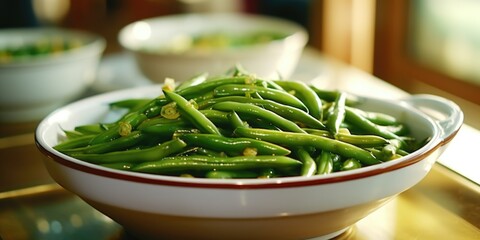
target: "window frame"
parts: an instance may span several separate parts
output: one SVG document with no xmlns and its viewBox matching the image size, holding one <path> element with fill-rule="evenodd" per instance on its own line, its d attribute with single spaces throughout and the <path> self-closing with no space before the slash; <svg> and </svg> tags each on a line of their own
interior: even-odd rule
<svg viewBox="0 0 480 240">
<path fill-rule="evenodd" d="M 417 61 L 413 56 L 409 56 L 407 49 L 408 33 L 408 18 L 410 7 L 409 1 L 399 0 L 394 0 L 390 1 L 377 1 L 376 6 L 374 49 L 374 55 L 373 74 L 386 81 L 410 93 L 416 82 L 421 82 L 437 88 L 476 104 L 480 104 L 480 86 L 474 84 L 460 79 L 454 78 L 422 64 Z"/>
</svg>

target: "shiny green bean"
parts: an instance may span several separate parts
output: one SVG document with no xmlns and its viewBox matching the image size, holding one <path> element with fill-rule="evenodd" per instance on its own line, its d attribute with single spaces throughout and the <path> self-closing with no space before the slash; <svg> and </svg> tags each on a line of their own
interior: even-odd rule
<svg viewBox="0 0 480 240">
<path fill-rule="evenodd" d="M 346 94 L 342 92 L 340 92 L 337 96 L 332 106 L 331 114 L 328 117 L 326 125 L 327 129 L 332 133 L 330 134 L 334 135 L 338 134 L 339 129 L 345 118 L 345 114 L 346 110 L 345 111 Z"/>
<path fill-rule="evenodd" d="M 202 101 L 198 103 L 199 109 L 207 108 L 217 103 L 229 101 L 230 102 L 249 103 L 254 104 L 261 107 L 273 112 L 285 118 L 295 122 L 300 125 L 309 127 L 316 128 L 324 129 L 325 127 L 323 123 L 306 112 L 297 108 L 270 100 L 265 99 L 261 99 L 251 98 L 239 96 L 229 96 L 225 97 L 220 97 Z"/>
<path fill-rule="evenodd" d="M 355 145 L 361 147 L 365 148 L 368 147 L 380 147 L 385 145 L 389 143 L 390 142 L 386 139 L 382 137 L 375 135 L 360 135 L 344 134 L 340 133 L 335 136 L 337 140 Z"/>
<path fill-rule="evenodd" d="M 201 131 L 205 133 L 209 133 L 214 134 L 221 135 L 221 134 L 217 127 L 203 114 L 198 110 L 187 100 L 180 95 L 176 93 L 170 91 L 164 90 L 164 93 L 168 98 L 177 103 L 177 107 L 180 108 L 183 112 L 182 116 L 186 118 L 195 126 Z"/>
<path fill-rule="evenodd" d="M 254 171 L 245 171 L 247 170 L 239 171 L 223 171 L 213 170 L 215 171 L 210 171 L 206 173 L 205 177 L 207 178 L 222 179 L 230 179 L 249 178 L 256 178 L 260 175 Z"/>
<path fill-rule="evenodd" d="M 88 144 L 93 145 L 110 141 L 119 137 L 122 135 L 127 135 L 129 134 L 122 133 L 122 124 L 128 126 L 130 126 L 130 129 L 133 130 L 146 119 L 147 119 L 147 116 L 141 113 L 136 112 L 132 112 L 123 117 L 119 122 L 110 128 L 106 131 L 102 132 L 94 137 L 90 142 L 91 143 Z"/>
<path fill-rule="evenodd" d="M 389 139 L 398 139 L 403 142 L 399 136 L 391 132 L 384 128 L 382 128 L 370 121 L 366 118 L 356 111 L 356 109 L 350 107 L 346 107 L 345 110 L 345 120 L 354 125 L 372 134 L 380 136 Z"/>
<path fill-rule="evenodd" d="M 75 148 L 83 147 L 88 146 L 92 139 L 96 137 L 96 135 L 84 135 L 73 138 L 70 138 L 54 146 L 54 150 L 55 149 L 59 151 Z"/>
<path fill-rule="evenodd" d="M 257 92 L 262 98 L 271 100 L 294 107 L 307 111 L 308 111 L 304 103 L 294 96 L 284 91 L 252 85 L 225 84 L 227 85 L 222 85 L 214 89 L 214 97 L 235 96 L 245 96 L 245 94 L 250 93 Z"/>
<path fill-rule="evenodd" d="M 294 96 L 298 97 L 305 105 L 309 112 L 309 114 L 319 120 L 322 120 L 323 116 L 322 106 L 322 102 L 318 95 L 305 83 L 300 81 L 276 81 L 276 83 L 286 90 L 292 90 L 295 92 Z"/>
<path fill-rule="evenodd" d="M 60 151 L 64 153 L 70 154 L 81 153 L 104 153 L 123 150 L 133 147 L 137 145 L 143 141 L 152 137 L 147 134 L 145 134 L 139 131 L 135 131 L 130 134 L 126 136 L 115 139 L 111 141 L 77 148 L 72 148 L 61 150 Z"/>
<path fill-rule="evenodd" d="M 214 171 L 212 170 L 223 171 L 250 170 L 254 169 L 263 168 L 299 168 L 302 164 L 300 161 L 286 156 L 241 156 L 225 158 L 202 156 L 178 156 L 174 157 L 167 157 L 157 161 L 141 163 L 131 168 L 131 170 L 141 172 L 161 174 L 195 171 Z"/>
<path fill-rule="evenodd" d="M 323 175 L 331 173 L 334 171 L 334 158 L 335 156 L 330 152 L 326 151 L 322 151 L 321 153 L 315 160 L 317 168 L 316 174 L 319 175 Z"/>
<path fill-rule="evenodd" d="M 361 168 L 362 166 L 362 165 L 358 160 L 351 158 L 344 161 L 342 166 L 341 171 L 346 171 Z"/>
<path fill-rule="evenodd" d="M 300 175 L 303 176 L 314 176 L 317 170 L 317 166 L 315 161 L 307 151 L 303 148 L 299 148 L 297 151 L 297 153 L 298 157 L 303 164 L 301 170 Z"/>
<path fill-rule="evenodd" d="M 245 114 L 249 116 L 252 116 L 264 119 L 270 122 L 274 125 L 279 127 L 279 128 L 287 131 L 298 132 L 306 132 L 296 124 L 288 120 L 273 112 L 262 108 L 255 105 L 246 103 L 231 102 L 223 102 L 217 103 L 211 107 L 214 109 L 225 111 L 234 111 L 239 114 Z"/>
<path fill-rule="evenodd" d="M 372 153 L 368 151 L 350 144 L 338 141 L 325 137 L 301 133 L 285 132 L 271 130 L 247 128 L 235 128 L 235 134 L 245 137 L 258 139 L 280 145 L 297 146 L 312 146 L 319 149 L 329 151 L 346 157 L 358 159 L 365 165 L 371 165 L 381 163 Z"/>
<path fill-rule="evenodd" d="M 195 76 L 180 83 L 175 89 L 177 91 L 178 91 L 198 85 L 206 81 L 209 75 L 206 71 L 205 73 L 199 74 Z"/>
<path fill-rule="evenodd" d="M 143 149 L 137 149 L 121 151 L 110 152 L 101 154 L 89 154 L 79 153 L 71 154 L 71 156 L 88 162 L 97 164 L 118 163 L 136 163 L 152 161 L 159 160 L 171 154 L 180 152 L 184 148 L 187 146 L 185 142 L 179 139 L 174 139 L 163 143 L 157 146 Z"/>
<path fill-rule="evenodd" d="M 257 155 L 286 155 L 290 154 L 290 150 L 287 149 L 278 145 L 267 142 L 249 138 L 230 138 L 216 135 L 212 134 L 182 134 L 177 136 L 178 138 L 183 140 L 190 146 L 196 146 L 213 150 L 220 152 L 224 152 L 231 153 L 235 155 L 242 155 L 246 148 L 251 148 L 256 149 Z"/>
<path fill-rule="evenodd" d="M 190 87 L 181 89 L 175 92 L 179 95 L 186 97 L 198 96 L 206 93 L 210 91 L 211 91 L 217 87 L 228 84 L 252 84 L 257 80 L 255 79 L 254 79 L 250 76 L 241 76 L 237 77 L 234 77 L 222 78 L 214 80 L 209 81 L 205 81 L 197 85 Z"/>
</svg>

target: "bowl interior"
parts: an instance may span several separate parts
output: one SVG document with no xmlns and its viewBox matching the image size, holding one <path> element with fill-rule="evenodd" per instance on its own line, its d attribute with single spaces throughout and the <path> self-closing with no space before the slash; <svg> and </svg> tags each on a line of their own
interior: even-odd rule
<svg viewBox="0 0 480 240">
<path fill-rule="evenodd" d="M 278 180 L 272 179 L 194 179 L 129 172 L 120 171 L 106 168 L 78 160 L 64 155 L 52 149 L 65 136 L 61 129 L 73 129 L 75 126 L 92 123 L 113 121 L 125 113 L 120 111 L 116 112 L 109 111 L 109 103 L 115 101 L 123 99 L 127 96 L 133 98 L 158 97 L 161 93 L 161 85 L 150 86 L 124 90 L 103 94 L 82 100 L 66 106 L 54 112 L 48 116 L 42 121 L 37 129 L 36 134 L 37 142 L 45 149 L 51 153 L 74 163 L 103 171 L 120 172 L 120 174 L 152 179 L 166 179 L 167 181 L 182 182 L 197 182 L 209 184 L 235 184 L 242 183 L 263 184 L 276 184 Z M 437 126 L 432 120 L 413 108 L 411 109 L 403 105 L 378 99 L 365 98 L 359 107 L 368 110 L 373 110 L 390 114 L 396 117 L 401 121 L 406 123 L 411 130 L 413 135 L 420 140 L 427 138 L 431 138 L 430 142 L 415 152 L 406 157 L 401 158 L 380 164 L 360 168 L 353 170 L 312 177 L 310 178 L 315 180 L 322 179 L 335 179 L 342 178 L 346 176 L 345 180 L 357 178 L 380 173 L 385 169 L 391 168 L 406 161 L 412 161 L 412 159 L 421 159 L 422 155 L 434 148 L 439 141 L 439 131 Z M 300 177 L 287 177 L 279 181 L 287 184 L 298 181 L 307 181 L 311 180 Z"/>
</svg>

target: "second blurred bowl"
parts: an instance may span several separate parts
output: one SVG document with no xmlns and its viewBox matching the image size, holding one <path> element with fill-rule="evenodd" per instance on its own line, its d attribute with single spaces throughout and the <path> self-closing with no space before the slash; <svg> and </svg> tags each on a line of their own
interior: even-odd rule
<svg viewBox="0 0 480 240">
<path fill-rule="evenodd" d="M 146 77 L 155 82 L 163 82 L 166 77 L 173 78 L 180 82 L 185 80 L 194 75 L 206 72 L 212 75 L 218 75 L 225 72 L 236 64 L 242 65 L 247 71 L 256 73 L 260 77 L 268 78 L 280 76 L 287 79 L 293 73 L 308 39 L 307 31 L 301 26 L 289 21 L 265 16 L 231 13 L 226 14 L 218 13 L 212 14 L 180 14 L 141 20 L 125 26 L 119 33 L 118 39 L 121 45 L 133 54 L 140 70 Z M 209 48 L 192 48 L 192 42 L 200 36 L 210 38 Z M 262 34 L 270 35 L 271 39 L 248 39 L 250 34 Z M 241 38 L 240 43 L 232 38 Z"/>
<path fill-rule="evenodd" d="M 97 67 L 106 44 L 102 37 L 94 34 L 70 29 L 50 28 L 20 28 L 16 29 L 4 29 L 0 31 L 0 122 L 26 122 L 39 120 L 55 109 L 81 96 L 88 88 L 95 79 Z"/>
</svg>

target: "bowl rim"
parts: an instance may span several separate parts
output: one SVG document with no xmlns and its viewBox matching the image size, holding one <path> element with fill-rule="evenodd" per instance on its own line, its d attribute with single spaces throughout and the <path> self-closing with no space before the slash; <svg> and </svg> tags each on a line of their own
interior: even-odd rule
<svg viewBox="0 0 480 240">
<path fill-rule="evenodd" d="M 317 175 L 309 177 L 299 176 L 264 179 L 220 179 L 186 178 L 181 177 L 132 172 L 113 169 L 97 165 L 73 158 L 55 150 L 44 141 L 45 131 L 50 127 L 61 127 L 55 124 L 51 119 L 65 110 L 73 107 L 87 104 L 102 99 L 122 99 L 118 96 L 129 96 L 129 93 L 146 91 L 151 93 L 156 92 L 161 92 L 161 83 L 156 85 L 146 86 L 114 91 L 93 96 L 71 103 L 52 112 L 39 123 L 35 131 L 35 143 L 40 152 L 45 156 L 47 161 L 51 161 L 68 168 L 74 169 L 81 172 L 113 179 L 147 184 L 182 187 L 217 189 L 267 189 L 301 187 L 305 187 L 322 184 L 328 184 L 337 183 L 361 179 L 387 173 L 416 164 L 451 141 L 455 136 L 460 128 L 454 130 L 450 135 L 443 137 L 441 135 L 442 131 L 436 122 L 435 122 L 428 116 L 413 108 L 408 108 L 403 104 L 394 101 L 382 99 L 372 98 L 362 96 L 361 98 L 384 101 L 390 104 L 396 105 L 405 109 L 419 114 L 434 127 L 432 139 L 419 149 L 408 155 L 391 161 L 343 172 L 338 172 L 325 175 Z"/>
<path fill-rule="evenodd" d="M 150 56 L 181 57 L 198 57 L 211 56 L 213 52 L 216 55 L 231 55 L 231 56 L 246 52 L 255 52 L 263 48 L 276 46 L 297 39 L 299 47 L 303 47 L 308 42 L 309 36 L 305 27 L 295 22 L 277 17 L 265 15 L 249 13 L 224 13 L 219 12 L 215 13 L 184 13 L 167 15 L 143 19 L 136 21 L 130 23 L 121 28 L 117 35 L 117 40 L 123 49 L 138 54 Z M 282 24 L 286 24 L 290 29 L 296 29 L 285 36 L 285 37 L 267 42 L 251 45 L 247 47 L 218 49 L 206 52 L 200 51 L 184 51 L 180 52 L 158 51 L 158 52 L 130 46 L 125 41 L 127 33 L 135 24 L 142 22 L 152 23 L 159 22 L 164 20 L 188 18 L 194 18 L 196 17 L 223 18 L 237 18 L 258 19 L 262 21 L 267 21 Z"/>
<path fill-rule="evenodd" d="M 57 62 L 69 61 L 90 56 L 91 55 L 101 54 L 106 47 L 106 42 L 105 38 L 95 33 L 89 32 L 83 30 L 62 28 L 58 27 L 30 27 L 28 28 L 8 28 L 0 30 L 0 36 L 5 35 L 16 34 L 23 38 L 22 34 L 31 34 L 37 36 L 48 34 L 58 34 L 61 36 L 65 36 L 79 38 L 87 42 L 76 48 L 63 51 L 61 54 L 49 54 L 18 59 L 7 62 L 0 62 L 0 68 L 6 68 L 38 66 L 51 64 Z"/>
</svg>

